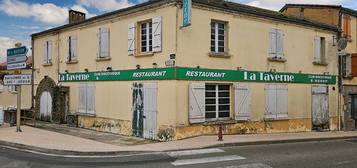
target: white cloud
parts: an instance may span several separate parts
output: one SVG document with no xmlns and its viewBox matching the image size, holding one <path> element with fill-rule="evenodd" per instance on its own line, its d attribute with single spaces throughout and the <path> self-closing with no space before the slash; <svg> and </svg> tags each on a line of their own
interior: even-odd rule
<svg viewBox="0 0 357 168">
<path fill-rule="evenodd" d="M 24 2 L 22 2 L 18 0 L 3 0 L 0 4 L 0 11 L 2 11 L 11 16 L 25 17 L 29 17 L 32 18 L 37 21 L 50 24 L 63 24 L 67 22 L 68 18 L 68 12 L 69 8 L 67 7 L 60 7 L 55 5 L 51 3 L 39 4 L 31 4 L 31 5 Z M 89 13 L 86 9 L 79 5 L 75 5 L 70 9 L 78 10 L 85 13 L 90 17 L 96 16 Z"/>
<path fill-rule="evenodd" d="M 12 48 L 14 48 L 15 43 L 19 43 L 18 42 L 22 43 L 23 46 L 28 46 L 26 47 L 31 48 L 31 40 L 29 39 L 17 39 L 13 38 L 5 37 L 0 36 L 0 63 L 2 62 L 6 62 L 6 53 L 7 49 Z M 32 55 L 30 50 L 28 54 Z"/>
<path fill-rule="evenodd" d="M 280 10 L 284 5 L 288 3 L 307 4 L 320 4 L 337 5 L 341 5 L 342 3 L 348 1 L 346 0 L 252 0 L 247 3 L 247 5 L 273 10 Z M 230 0 L 230 1 L 239 3 L 243 1 L 241 0 Z M 354 3 L 356 3 L 355 1 Z"/>
<path fill-rule="evenodd" d="M 120 9 L 132 6 L 133 5 L 135 5 L 127 0 L 91 0 L 77 0 L 77 3 L 80 5 L 87 7 L 93 7 L 101 11 L 111 11 Z"/>
</svg>

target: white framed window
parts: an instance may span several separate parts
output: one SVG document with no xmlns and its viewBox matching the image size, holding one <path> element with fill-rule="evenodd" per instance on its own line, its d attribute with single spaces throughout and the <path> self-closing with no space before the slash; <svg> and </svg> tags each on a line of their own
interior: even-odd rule
<svg viewBox="0 0 357 168">
<path fill-rule="evenodd" d="M 226 41 L 226 23 L 223 22 L 213 21 L 211 23 L 211 52 L 216 53 L 223 53 L 227 51 L 225 51 Z"/>
<path fill-rule="evenodd" d="M 108 28 L 99 28 L 98 35 L 98 58 L 105 58 L 110 57 L 110 29 Z"/>
<path fill-rule="evenodd" d="M 17 93 L 17 89 L 16 85 L 9 85 L 8 88 L 9 92 L 13 93 Z"/>
<path fill-rule="evenodd" d="M 229 119 L 230 115 L 230 85 L 222 84 L 206 84 L 205 87 L 205 119 L 208 120 L 212 120 Z"/>
<path fill-rule="evenodd" d="M 279 84 L 266 84 L 265 87 L 265 118 L 270 118 L 274 119 L 279 118 L 287 118 L 288 116 L 288 87 L 287 85 Z"/>
<path fill-rule="evenodd" d="M 67 61 L 69 62 L 73 62 L 77 61 L 77 37 L 75 36 L 69 36 L 68 39 L 68 57 Z"/>
<path fill-rule="evenodd" d="M 148 21 L 150 22 L 141 23 L 140 26 L 140 44 L 141 42 L 140 49 L 141 53 L 153 52 L 152 51 L 153 47 L 152 46 L 152 21 Z"/>
<path fill-rule="evenodd" d="M 44 62 L 42 63 L 47 64 L 51 64 L 52 62 L 52 41 L 46 41 L 44 45 L 44 55 L 43 59 L 45 60 L 43 60 Z"/>
<path fill-rule="evenodd" d="M 324 58 L 326 58 L 326 54 L 325 50 L 326 46 L 326 42 L 325 37 L 316 36 L 315 39 L 314 43 L 315 49 L 314 59 L 314 63 L 325 63 L 326 59 Z"/>
<path fill-rule="evenodd" d="M 78 109 L 79 113 L 86 114 L 95 115 L 95 84 L 91 83 L 82 83 L 80 84 L 79 85 L 79 104 Z"/>
<path fill-rule="evenodd" d="M 271 29 L 269 35 L 270 33 L 270 43 L 269 58 L 276 59 L 280 59 L 284 58 L 284 31 L 279 29 Z"/>
</svg>

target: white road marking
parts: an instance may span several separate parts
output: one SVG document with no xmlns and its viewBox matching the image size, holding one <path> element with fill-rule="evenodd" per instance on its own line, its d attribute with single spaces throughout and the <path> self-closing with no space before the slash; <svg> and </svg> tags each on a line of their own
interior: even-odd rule
<svg viewBox="0 0 357 168">
<path fill-rule="evenodd" d="M 234 155 L 231 155 L 227 156 L 211 157 L 195 159 L 175 160 L 177 161 L 171 163 L 172 165 L 177 166 L 187 165 L 198 164 L 206 163 L 219 162 L 225 161 L 240 160 L 247 159 L 245 158 L 240 156 Z"/>
<path fill-rule="evenodd" d="M 219 168 L 273 168 L 270 166 L 265 164 L 259 163 L 254 163 L 250 164 L 238 165 L 234 166 L 220 167 L 216 167 Z"/>
<path fill-rule="evenodd" d="M 177 157 L 181 156 L 194 155 L 204 154 L 215 153 L 220 153 L 225 152 L 224 150 L 216 148 L 211 148 L 213 149 L 204 149 L 192 150 L 178 151 L 172 152 L 168 152 L 167 154 L 172 157 Z"/>
</svg>

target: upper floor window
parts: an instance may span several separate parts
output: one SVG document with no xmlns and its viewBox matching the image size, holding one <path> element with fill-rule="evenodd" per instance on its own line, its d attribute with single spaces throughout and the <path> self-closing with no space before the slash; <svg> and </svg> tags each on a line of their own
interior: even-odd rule
<svg viewBox="0 0 357 168">
<path fill-rule="evenodd" d="M 73 62 L 77 61 L 77 37 L 75 36 L 69 36 L 68 39 L 68 57 L 67 61 L 69 62 Z"/>
<path fill-rule="evenodd" d="M 351 19 L 349 15 L 345 14 L 343 16 L 343 33 L 344 37 L 348 40 L 351 40 Z"/>
<path fill-rule="evenodd" d="M 106 58 L 110 56 L 110 29 L 108 28 L 100 28 L 98 34 L 98 57 L 101 58 Z"/>
<path fill-rule="evenodd" d="M 148 53 L 159 52 L 162 50 L 162 18 L 163 17 L 159 16 L 146 21 L 140 22 L 138 24 L 134 23 L 130 23 L 128 26 L 128 55 L 135 55 L 136 53 L 140 53 L 144 54 Z M 136 38 L 140 39 L 138 43 L 136 43 Z M 138 27 L 140 28 L 136 29 L 136 25 L 140 26 Z"/>
<path fill-rule="evenodd" d="M 277 29 L 271 29 L 270 32 L 270 45 L 269 58 L 274 59 L 283 59 L 284 55 L 283 45 L 284 43 L 284 34 L 283 30 Z"/>
<path fill-rule="evenodd" d="M 46 41 L 44 45 L 44 64 L 51 64 L 52 62 L 52 41 Z"/>
<path fill-rule="evenodd" d="M 326 44 L 325 40 L 326 41 L 324 37 L 322 37 L 316 36 L 315 39 L 315 48 L 314 63 L 325 63 L 326 61 L 325 56 L 326 58 L 325 48 Z"/>
<path fill-rule="evenodd" d="M 218 53 L 223 53 L 225 52 L 226 30 L 226 23 L 222 22 L 212 21 L 211 24 L 211 52 Z"/>
</svg>

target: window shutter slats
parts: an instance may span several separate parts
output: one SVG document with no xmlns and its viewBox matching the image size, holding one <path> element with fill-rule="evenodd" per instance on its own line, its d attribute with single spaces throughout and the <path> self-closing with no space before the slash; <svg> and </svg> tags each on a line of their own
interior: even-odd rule
<svg viewBox="0 0 357 168">
<path fill-rule="evenodd" d="M 71 36 L 70 41 L 71 39 L 70 45 L 71 43 L 71 54 L 70 52 L 71 59 L 72 61 L 76 61 L 77 59 L 77 37 L 75 36 Z"/>
<path fill-rule="evenodd" d="M 248 120 L 250 119 L 250 115 L 251 107 L 250 109 L 251 103 L 251 96 L 250 89 L 248 84 L 237 84 L 235 88 L 235 119 L 238 120 Z"/>
<path fill-rule="evenodd" d="M 45 43 L 43 46 L 44 51 L 43 49 L 44 52 L 43 57 L 43 63 L 46 64 L 48 63 L 48 58 L 47 60 L 48 56 L 48 42 L 45 42 Z"/>
<path fill-rule="evenodd" d="M 284 32 L 281 30 L 277 30 L 277 57 L 279 58 L 283 58 L 284 56 L 284 49 L 283 51 L 284 45 Z"/>
<path fill-rule="evenodd" d="M 145 115 L 144 122 L 144 138 L 151 139 L 156 139 L 156 123 L 157 117 L 156 119 L 157 109 L 157 83 L 143 83 L 143 91 L 144 99 L 143 97 L 144 117 Z"/>
<path fill-rule="evenodd" d="M 128 55 L 132 56 L 135 55 L 135 49 L 136 51 L 135 45 L 136 47 L 136 41 L 135 34 L 136 30 L 135 23 L 130 23 L 128 26 Z"/>
<path fill-rule="evenodd" d="M 315 48 L 315 53 L 314 62 L 321 62 L 321 37 L 317 36 L 315 38 L 315 46 L 314 44 Z"/>
<path fill-rule="evenodd" d="M 93 114 L 94 116 L 95 112 L 95 85 L 93 84 L 88 84 L 86 90 L 86 101 L 87 113 L 89 114 Z"/>
<path fill-rule="evenodd" d="M 86 96 L 87 98 L 86 93 L 86 84 L 80 84 L 79 87 L 79 99 L 78 112 L 81 113 L 86 113 Z"/>
<path fill-rule="evenodd" d="M 50 41 L 48 41 L 48 54 L 47 52 L 48 56 L 47 60 L 48 58 L 48 61 L 47 63 L 49 64 L 52 63 L 52 42 Z"/>
<path fill-rule="evenodd" d="M 265 86 L 265 117 L 268 118 L 276 118 L 276 110 L 277 112 L 276 105 L 276 85 L 273 85 L 269 84 Z"/>
<path fill-rule="evenodd" d="M 162 17 L 160 16 L 158 17 L 156 17 L 152 19 L 153 33 L 153 52 L 160 52 L 162 49 Z"/>
<path fill-rule="evenodd" d="M 110 44 L 109 40 L 110 32 L 109 28 L 100 28 L 99 38 L 100 44 L 100 48 L 99 57 L 103 58 L 105 57 L 109 57 L 109 48 Z"/>
<path fill-rule="evenodd" d="M 276 91 L 277 97 L 276 95 L 277 106 L 276 111 L 277 109 L 277 118 L 284 118 L 288 117 L 288 86 L 286 85 L 276 85 Z"/>
<path fill-rule="evenodd" d="M 205 121 L 205 83 L 190 83 L 189 88 L 189 122 L 192 123 L 200 123 Z"/>
<path fill-rule="evenodd" d="M 271 29 L 269 35 L 270 33 L 270 46 L 269 57 L 272 58 L 277 57 L 277 42 L 276 44 L 277 38 L 277 34 L 276 29 Z"/>
</svg>

